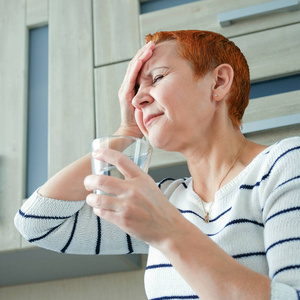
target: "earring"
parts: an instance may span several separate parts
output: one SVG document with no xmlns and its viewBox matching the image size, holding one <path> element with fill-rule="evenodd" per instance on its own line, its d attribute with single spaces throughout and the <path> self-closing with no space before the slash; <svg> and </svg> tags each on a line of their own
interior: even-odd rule
<svg viewBox="0 0 300 300">
<path fill-rule="evenodd" d="M 214 98 L 217 98 L 219 96 L 216 94 L 214 94 Z"/>
</svg>

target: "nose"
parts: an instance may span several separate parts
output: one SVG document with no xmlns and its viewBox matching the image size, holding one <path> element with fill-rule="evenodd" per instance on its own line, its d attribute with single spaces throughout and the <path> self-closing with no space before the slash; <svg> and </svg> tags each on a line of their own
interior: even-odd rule
<svg viewBox="0 0 300 300">
<path fill-rule="evenodd" d="M 150 104 L 153 103 L 154 99 L 153 98 L 148 91 L 148 89 L 146 88 L 142 88 L 140 87 L 137 91 L 137 92 L 133 99 L 132 100 L 132 104 L 135 108 L 140 109 L 141 109 Z"/>
</svg>

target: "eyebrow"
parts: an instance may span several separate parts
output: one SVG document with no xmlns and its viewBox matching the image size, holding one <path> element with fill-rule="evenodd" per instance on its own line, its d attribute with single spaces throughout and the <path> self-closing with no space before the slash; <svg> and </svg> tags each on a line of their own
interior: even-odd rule
<svg viewBox="0 0 300 300">
<path fill-rule="evenodd" d="M 148 77 L 149 77 L 151 73 L 154 73 L 152 72 L 158 69 L 169 69 L 169 67 L 165 66 L 156 66 L 158 67 L 151 68 L 145 72 L 145 76 Z"/>
<path fill-rule="evenodd" d="M 138 83 L 139 79 L 142 77 L 146 78 L 146 79 L 150 77 L 151 73 L 153 73 L 155 70 L 160 69 L 170 69 L 170 67 L 163 65 L 164 66 L 159 66 L 151 68 L 148 69 L 143 76 L 140 76 L 141 74 L 138 76 L 138 79 L 135 85 L 135 90 L 137 94 L 138 88 L 139 90 L 140 83 Z"/>
</svg>

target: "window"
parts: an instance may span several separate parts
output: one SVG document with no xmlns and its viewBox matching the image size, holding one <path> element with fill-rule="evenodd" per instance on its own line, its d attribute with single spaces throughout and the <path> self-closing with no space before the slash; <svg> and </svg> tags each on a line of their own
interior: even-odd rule
<svg viewBox="0 0 300 300">
<path fill-rule="evenodd" d="M 300 89 L 300 74 L 297 75 L 289 76 L 262 82 L 254 83 L 251 86 L 250 95 L 250 99 L 256 98 L 273 95 L 283 93 L 294 91 Z"/>
<path fill-rule="evenodd" d="M 36 28 L 29 30 L 29 53 L 28 76 L 28 99 L 27 132 L 27 148 L 26 189 L 26 198 L 28 198 L 34 191 L 36 189 L 48 179 L 48 150 L 47 152 L 48 145 L 48 26 L 43 27 Z"/>
<path fill-rule="evenodd" d="M 163 9 L 168 8 L 175 6 L 181 5 L 193 2 L 200 1 L 198 0 L 150 0 L 148 1 L 141 1 L 140 8 L 140 13 L 142 14 L 146 13 Z"/>
</svg>

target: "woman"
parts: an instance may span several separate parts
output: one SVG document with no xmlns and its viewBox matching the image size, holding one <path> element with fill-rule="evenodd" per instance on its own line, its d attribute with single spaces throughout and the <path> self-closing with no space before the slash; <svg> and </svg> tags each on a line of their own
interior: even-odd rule
<svg viewBox="0 0 300 300">
<path fill-rule="evenodd" d="M 289 138 L 269 147 L 259 145 L 245 139 L 239 128 L 244 111 L 248 103 L 250 84 L 248 67 L 244 56 L 234 44 L 219 34 L 202 31 L 178 31 L 174 32 L 160 32 L 147 37 L 148 42 L 136 55 L 130 63 L 119 93 L 122 123 L 116 134 L 139 137 L 146 136 L 152 145 L 164 150 L 181 152 L 186 157 L 191 177 L 175 180 L 168 178 L 157 184 L 125 156 L 113 150 L 92 153 L 94 157 L 116 165 L 125 176 L 123 180 L 102 175 L 91 175 L 89 154 L 64 169 L 47 182 L 25 203 L 16 216 L 15 223 L 20 232 L 31 242 L 45 248 L 68 253 L 96 254 L 149 253 L 145 277 L 145 286 L 148 299 L 300 299 L 300 293 L 300 195 L 300 138 Z M 91 193 L 96 189 L 116 194 L 116 197 Z"/>
</svg>

